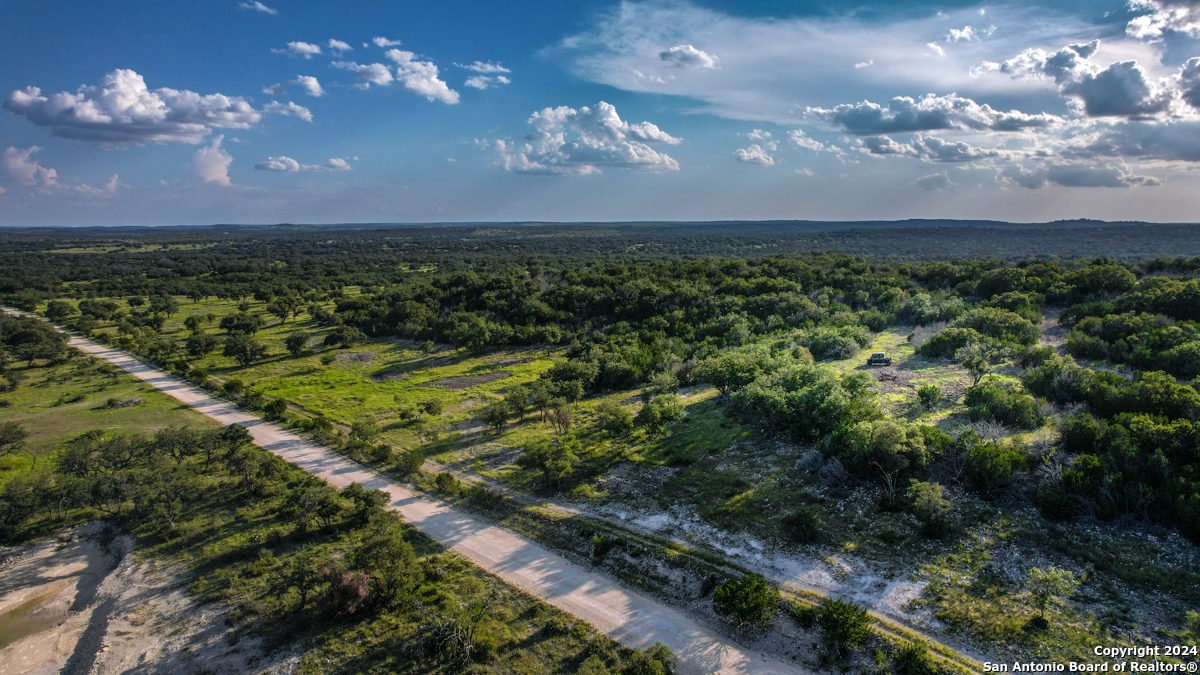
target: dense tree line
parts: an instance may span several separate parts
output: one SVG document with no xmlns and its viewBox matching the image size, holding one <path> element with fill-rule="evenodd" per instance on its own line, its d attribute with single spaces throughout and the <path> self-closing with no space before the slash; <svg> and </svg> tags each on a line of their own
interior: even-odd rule
<svg viewBox="0 0 1200 675">
<path fill-rule="evenodd" d="M 1071 262 L 1030 260 L 1011 265 L 995 260 L 896 262 L 828 252 L 746 258 L 611 254 L 597 243 L 607 237 L 644 244 L 645 230 L 570 230 L 538 250 L 538 229 L 428 230 L 289 231 L 287 235 L 246 228 L 220 237 L 191 232 L 165 244 L 216 242 L 213 246 L 73 255 L 23 252 L 5 281 L 6 301 L 28 308 L 43 300 L 46 314 L 84 331 L 101 321 L 116 321 L 118 344 L 203 382 L 207 375 L 186 362 L 217 350 L 244 365 L 265 357 L 266 347 L 254 338 L 269 314 L 281 322 L 305 319 L 326 328 L 326 346 L 348 346 L 368 336 L 396 336 L 447 343 L 475 352 L 512 344 L 561 344 L 567 356 L 531 387 L 486 409 L 485 421 L 498 430 L 532 406 L 564 436 L 563 441 L 528 450 L 528 462 L 556 481 L 570 460 L 571 404 L 592 393 L 642 387 L 647 405 L 635 421 L 604 413 L 615 434 L 636 424 L 658 433 L 678 414 L 675 387 L 709 381 L 730 397 L 729 411 L 762 427 L 817 443 L 839 467 L 881 481 L 890 500 L 906 497 L 905 484 L 945 464 L 987 493 L 1008 484 L 1015 475 L 1037 476 L 1037 500 L 1051 515 L 1134 515 L 1170 523 L 1197 537 L 1196 445 L 1183 426 L 1195 423 L 1200 402 L 1195 379 L 1200 373 L 1200 259 L 1160 258 L 1133 264 L 1105 258 Z M 973 376 L 965 401 L 969 420 L 1034 429 L 1047 420 L 1046 403 L 1084 407 L 1062 425 L 1065 440 L 1055 457 L 1035 456 L 1028 447 L 886 419 L 867 378 L 831 373 L 820 361 L 851 356 L 871 342 L 873 333 L 894 325 L 912 325 L 920 355 L 959 361 Z M 213 296 L 239 300 L 242 308 L 214 325 L 224 336 L 206 332 L 214 317 L 189 317 L 192 334 L 182 345 L 159 335 L 165 321 L 192 300 Z M 1070 354 L 1134 369 L 1088 368 L 1036 345 L 1045 308 L 1060 308 Z M 738 234 L 684 228 L 659 237 L 690 251 L 715 250 L 719 237 L 766 237 L 767 229 Z M 53 338 L 31 337 L 0 325 L 0 341 L 12 357 L 54 358 Z M 1020 382 L 990 377 L 997 364 L 1013 362 L 1021 369 Z M 1099 430 L 1091 441 L 1074 431 L 1088 415 Z M 267 405 L 248 389 L 227 392 L 254 407 Z M 300 354 L 309 342 L 299 328 L 287 350 Z M 1174 444 L 1152 456 L 1145 436 Z M 1074 478 L 1084 464 L 1093 466 L 1086 481 Z M 118 296 L 130 300 L 127 312 L 110 300 Z M 934 406 L 940 392 L 921 394 Z"/>
</svg>

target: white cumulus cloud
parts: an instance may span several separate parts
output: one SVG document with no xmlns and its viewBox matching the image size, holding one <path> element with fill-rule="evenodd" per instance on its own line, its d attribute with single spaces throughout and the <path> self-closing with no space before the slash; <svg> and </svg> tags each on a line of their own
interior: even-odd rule
<svg viewBox="0 0 1200 675">
<path fill-rule="evenodd" d="M 682 44 L 673 46 L 659 53 L 659 58 L 663 61 L 669 62 L 681 67 L 696 67 L 710 69 L 716 68 L 718 60 L 716 56 L 707 53 L 689 44 Z"/>
<path fill-rule="evenodd" d="M 231 180 L 228 175 L 228 168 L 233 160 L 232 156 L 220 147 L 225 136 L 219 135 L 212 139 L 211 144 L 198 150 L 192 158 L 192 167 L 201 180 L 223 186 L 232 186 Z"/>
<path fill-rule="evenodd" d="M 11 146 L 6 149 L 3 158 L 3 165 L 12 177 L 24 185 L 45 188 L 59 188 L 56 169 L 42 167 L 38 161 L 31 159 L 31 155 L 41 150 L 40 146 L 35 145 L 23 150 Z"/>
<path fill-rule="evenodd" d="M 323 164 L 306 165 L 286 156 L 270 157 L 266 160 L 256 164 L 254 169 L 278 172 L 329 172 L 351 170 L 351 166 L 344 158 L 331 158 Z"/>
<path fill-rule="evenodd" d="M 315 55 L 320 55 L 322 51 L 320 46 L 315 44 L 299 41 L 288 42 L 286 48 L 282 49 L 271 49 L 273 53 L 285 54 L 294 57 L 301 57 L 306 59 L 310 59 Z"/>
<path fill-rule="evenodd" d="M 67 185 L 59 181 L 59 177 L 55 169 L 42 166 L 38 161 L 30 157 L 42 148 L 38 146 L 32 146 L 23 150 L 11 146 L 6 149 L 0 162 L 10 175 L 20 183 L 44 193 L 59 193 L 74 194 L 92 197 L 112 197 L 119 187 L 127 187 L 119 182 L 119 177 L 114 174 L 102 187 L 95 187 L 84 184 Z M 7 191 L 0 187 L 0 195 Z"/>
<path fill-rule="evenodd" d="M 483 74 L 491 74 L 502 73 L 506 74 L 511 73 L 511 70 L 497 63 L 488 62 L 474 61 L 473 63 L 465 65 L 456 63 L 457 67 L 462 68 Z"/>
<path fill-rule="evenodd" d="M 346 42 L 335 39 L 330 39 L 327 43 L 328 48 L 337 52 L 344 52 L 353 50 L 353 47 Z"/>
<path fill-rule="evenodd" d="M 338 61 L 331 63 L 332 67 L 350 71 L 356 74 L 361 79 L 365 81 L 361 83 L 364 88 L 372 84 L 379 86 L 386 86 L 395 80 L 388 66 L 378 63 L 362 65 L 354 62 Z"/>
<path fill-rule="evenodd" d="M 1163 181 L 1152 176 L 1138 175 L 1122 165 L 1105 165 L 1064 163 L 1047 165 L 1030 168 L 1015 164 L 1004 167 L 998 174 L 996 179 L 1002 183 L 1014 185 L 1029 189 L 1040 189 L 1052 185 L 1083 188 L 1126 188 L 1138 186 L 1159 186 Z"/>
<path fill-rule="evenodd" d="M 425 97 L 431 101 L 440 101 L 447 104 L 455 104 L 459 102 L 459 94 L 439 78 L 438 67 L 431 62 L 417 59 L 415 53 L 391 48 L 384 54 L 396 64 L 397 78 L 405 88 Z"/>
<path fill-rule="evenodd" d="M 273 114 L 289 117 L 295 117 L 311 123 L 313 118 L 311 113 L 308 109 L 293 102 L 283 102 L 273 101 L 264 105 L 262 109 L 264 113 Z"/>
<path fill-rule="evenodd" d="M 1195 1 L 1183 0 L 1130 0 L 1128 6 L 1131 10 L 1146 13 L 1129 20 L 1126 29 L 1127 34 L 1137 39 L 1162 40 L 1167 33 L 1178 33 L 1191 38 L 1200 38 L 1200 9 Z"/>
<path fill-rule="evenodd" d="M 280 104 L 269 104 L 260 111 L 242 98 L 217 94 L 203 95 L 190 91 L 165 88 L 149 90 L 141 75 L 131 70 L 121 69 L 106 74 L 97 86 L 82 85 L 74 92 L 64 92 L 43 96 L 37 86 L 11 92 L 3 105 L 6 109 L 38 126 L 47 127 L 57 136 L 100 143 L 155 142 L 161 143 L 180 142 L 198 144 L 215 128 L 244 129 L 258 125 L 264 113 L 297 114 L 296 109 Z"/>
<path fill-rule="evenodd" d="M 650 147 L 652 143 L 676 144 L 682 142 L 648 121 L 634 124 L 621 120 L 614 106 L 602 101 L 595 106 L 576 109 L 564 106 L 544 109 L 533 114 L 527 122 L 536 130 L 527 136 L 522 144 L 499 140 L 492 143 L 500 155 L 499 165 L 510 172 L 550 175 L 581 175 L 599 173 L 606 167 L 656 172 L 679 169 L 679 164 L 674 159 Z"/>
<path fill-rule="evenodd" d="M 301 86 L 307 94 L 313 97 L 321 97 L 326 93 L 321 86 L 316 77 L 299 75 L 287 84 Z"/>
<path fill-rule="evenodd" d="M 502 75 L 492 76 L 477 75 L 471 77 L 464 81 L 464 86 L 475 88 L 481 90 L 509 84 L 512 81 L 507 77 Z"/>
<path fill-rule="evenodd" d="M 996 69 L 1016 79 L 1029 78 L 1048 78 L 1054 80 L 1060 93 L 1069 99 L 1078 112 L 1089 117 L 1108 117 L 1112 116 L 1143 117 L 1168 113 L 1181 93 L 1173 86 L 1180 83 L 1186 88 L 1189 70 L 1186 64 L 1174 82 L 1155 82 L 1135 60 L 1113 62 L 1105 68 L 1089 59 L 1098 52 L 1100 40 L 1093 40 L 1088 43 L 1071 44 L 1055 52 L 1038 49 L 1029 49 L 999 65 Z"/>
<path fill-rule="evenodd" d="M 789 132 L 789 138 L 797 147 L 816 151 L 820 151 L 829 149 L 822 143 L 806 135 L 804 131 L 800 129 L 794 129 Z"/>
<path fill-rule="evenodd" d="M 748 148 L 742 149 L 735 149 L 734 154 L 736 161 L 766 166 L 774 165 L 775 161 L 759 144 L 752 144 Z"/>
<path fill-rule="evenodd" d="M 876 135 L 890 133 L 908 133 L 936 130 L 964 129 L 1000 131 L 1019 131 L 1032 128 L 1044 128 L 1062 122 L 1057 116 L 1043 113 L 1029 114 L 1018 111 L 1001 112 L 971 99 L 951 94 L 944 96 L 930 94 L 918 100 L 908 97 L 895 97 L 885 106 L 869 101 L 853 104 L 843 104 L 830 109 L 810 107 L 805 111 L 807 116 L 833 124 L 854 135 Z"/>
<path fill-rule="evenodd" d="M 385 48 L 399 46 L 403 43 L 399 40 L 391 40 L 385 37 L 377 36 L 372 41 L 375 45 L 381 48 Z"/>
</svg>

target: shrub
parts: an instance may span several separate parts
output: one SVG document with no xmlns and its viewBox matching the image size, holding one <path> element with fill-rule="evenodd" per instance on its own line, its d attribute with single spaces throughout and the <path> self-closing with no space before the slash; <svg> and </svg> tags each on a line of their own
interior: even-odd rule
<svg viewBox="0 0 1200 675">
<path fill-rule="evenodd" d="M 994 297 L 985 303 L 984 306 L 1005 309 L 1014 313 L 1028 320 L 1032 323 L 1040 323 L 1042 319 L 1042 308 L 1046 298 L 1039 293 L 1007 292 Z"/>
<path fill-rule="evenodd" d="M 822 604 L 817 620 L 823 640 L 834 652 L 839 653 L 861 646 L 870 633 L 869 613 L 866 608 L 862 607 L 851 601 L 839 599 L 827 599 Z"/>
<path fill-rule="evenodd" d="M 1015 471 L 1023 467 L 1028 457 L 1028 451 L 1015 440 L 1003 445 L 994 442 L 983 441 L 975 444 L 966 453 L 966 472 L 974 484 L 981 490 L 989 491 L 1006 484 Z"/>
<path fill-rule="evenodd" d="M 939 484 L 912 480 L 909 486 L 908 495 L 912 502 L 913 514 L 921 524 L 926 535 L 933 537 L 940 536 L 946 529 L 948 516 L 951 506 L 949 501 L 945 498 L 943 486 Z"/>
<path fill-rule="evenodd" d="M 287 410 L 287 402 L 281 398 L 275 398 L 263 406 L 263 411 L 269 418 L 278 418 L 284 415 Z"/>
<path fill-rule="evenodd" d="M 1040 610 L 1040 617 L 1044 619 L 1045 609 L 1051 599 L 1060 596 L 1066 596 L 1073 592 L 1079 583 L 1072 572 L 1054 567 L 1047 568 L 1030 568 L 1027 585 L 1035 605 Z"/>
<path fill-rule="evenodd" d="M 763 375 L 733 396 L 733 410 L 752 421 L 759 422 L 764 421 L 790 431 L 799 438 L 813 440 L 859 421 L 875 419 L 880 415 L 876 396 L 871 387 L 875 380 L 865 373 L 839 374 L 810 365 L 796 365 Z"/>
<path fill-rule="evenodd" d="M 653 398 L 650 402 L 646 403 L 638 413 L 634 421 L 637 425 L 645 427 L 651 435 L 661 435 L 669 424 L 684 416 L 682 403 L 678 396 L 671 394 L 663 394 Z"/>
<path fill-rule="evenodd" d="M 624 406 L 614 401 L 602 401 L 596 408 L 596 415 L 599 427 L 606 432 L 615 436 L 626 436 L 634 429 L 633 416 Z"/>
<path fill-rule="evenodd" d="M 811 629 L 817 626 L 820 611 L 820 607 L 804 605 L 793 601 L 787 603 L 788 613 L 797 624 L 802 628 L 807 629 Z"/>
<path fill-rule="evenodd" d="M 1017 385 L 990 382 L 968 389 L 964 401 L 968 409 L 968 417 L 973 421 L 986 420 L 1027 429 L 1036 429 L 1042 425 L 1044 418 L 1035 399 L 1024 391 L 1020 391 Z"/>
<path fill-rule="evenodd" d="M 740 349 L 726 351 L 717 356 L 706 359 L 697 364 L 691 373 L 692 381 L 712 383 L 722 394 L 729 395 L 743 388 L 765 373 L 773 372 L 785 366 L 800 364 L 807 365 L 812 363 L 812 356 L 802 348 L 785 352 L 775 352 L 762 345 L 753 345 Z"/>
<path fill-rule="evenodd" d="M 576 453 L 580 447 L 579 441 L 570 436 L 564 436 L 554 440 L 544 439 L 533 440 L 526 443 L 522 453 L 516 460 L 516 464 L 524 468 L 533 468 L 541 471 L 546 482 L 554 481 L 556 485 L 561 483 L 561 478 L 571 472 L 577 457 Z"/>
<path fill-rule="evenodd" d="M 868 332 L 862 328 L 844 328 L 823 328 L 812 331 L 805 338 L 804 342 L 814 358 L 819 360 L 832 359 L 843 359 L 851 357 L 861 348 L 870 343 Z"/>
<path fill-rule="evenodd" d="M 245 387 L 243 382 L 237 378 L 232 378 L 227 380 L 222 387 L 224 393 L 229 396 L 238 396 L 243 392 Z"/>
<path fill-rule="evenodd" d="M 942 391 L 937 385 L 931 384 L 926 384 L 918 388 L 917 393 L 918 399 L 922 407 L 927 410 L 931 410 L 942 400 Z"/>
<path fill-rule="evenodd" d="M 499 492 L 488 488 L 482 485 L 474 485 L 468 492 L 467 497 L 470 503 L 480 508 L 490 511 L 498 509 L 504 503 L 504 496 Z"/>
<path fill-rule="evenodd" d="M 815 541 L 820 535 L 823 520 L 815 508 L 805 506 L 792 511 L 785 515 L 780 521 L 781 529 L 788 537 L 803 543 L 809 543 Z"/>
<path fill-rule="evenodd" d="M 941 672 L 934 661 L 929 650 L 924 644 L 912 643 L 903 647 L 894 658 L 892 664 L 897 675 L 936 675 Z"/>
<path fill-rule="evenodd" d="M 1186 612 L 1184 621 L 1186 632 L 1195 640 L 1200 640 L 1200 612 L 1190 610 Z"/>
<path fill-rule="evenodd" d="M 859 474 L 878 473 L 883 479 L 888 498 L 895 498 L 899 477 L 908 470 L 920 470 L 927 464 L 929 456 L 925 444 L 925 436 L 920 427 L 890 420 L 860 422 L 849 429 L 839 440 L 844 450 L 839 454 L 844 463 Z"/>
<path fill-rule="evenodd" d="M 352 423 L 350 433 L 351 438 L 367 442 L 374 440 L 380 434 L 380 428 L 378 422 L 374 419 L 365 419 L 363 420 L 358 420 Z"/>
<path fill-rule="evenodd" d="M 635 650 L 631 656 L 629 665 L 624 669 L 624 675 L 673 675 L 678 665 L 678 659 L 669 647 L 657 641 L 654 646 L 644 649 Z"/>
<path fill-rule="evenodd" d="M 778 587 L 768 581 L 760 575 L 749 573 L 735 580 L 727 580 L 718 585 L 713 595 L 713 609 L 716 614 L 731 622 L 737 630 L 754 629 L 765 629 L 776 614 L 780 597 Z"/>
<path fill-rule="evenodd" d="M 930 295 L 922 293 L 914 296 L 903 305 L 897 313 L 897 321 L 922 326 L 954 319 L 965 311 L 965 306 L 961 298 L 954 296 L 942 301 L 933 301 Z"/>
<path fill-rule="evenodd" d="M 951 358 L 969 344 L 976 343 L 982 341 L 983 337 L 979 332 L 969 328 L 949 327 L 932 336 L 917 349 L 921 355 L 947 358 Z"/>
<path fill-rule="evenodd" d="M 380 462 L 390 462 L 393 456 L 393 450 L 391 446 L 386 444 L 376 444 L 369 452 L 370 457 L 373 461 Z"/>
<path fill-rule="evenodd" d="M 975 331 L 984 336 L 1002 343 L 1013 343 L 1023 345 L 1031 345 L 1036 343 L 1040 335 L 1040 329 L 1028 320 L 1009 310 L 992 307 L 985 307 L 972 310 L 955 321 L 951 327 L 967 328 Z"/>
<path fill-rule="evenodd" d="M 356 344 L 365 339 L 365 335 L 358 329 L 350 326 L 339 326 L 323 338 L 323 345 L 328 347 L 336 345 L 341 348 L 347 348 Z"/>
<path fill-rule="evenodd" d="M 496 401 L 483 408 L 480 414 L 480 420 L 486 425 L 490 427 L 498 434 L 502 431 L 508 420 L 511 410 L 509 405 L 503 401 Z"/>
<path fill-rule="evenodd" d="M 323 354 L 319 359 L 321 364 L 325 366 L 329 366 L 333 364 L 336 359 L 336 355 L 331 353 Z"/>
<path fill-rule="evenodd" d="M 448 472 L 437 473 L 435 480 L 435 486 L 438 491 L 449 494 L 457 494 L 460 490 L 460 481 Z"/>
<path fill-rule="evenodd" d="M 289 335 L 284 341 L 285 349 L 294 357 L 298 356 L 306 349 L 311 337 L 307 332 L 301 331 L 296 331 Z"/>
<path fill-rule="evenodd" d="M 424 456 L 422 452 L 414 449 L 402 453 L 398 456 L 395 467 L 397 471 L 406 476 L 419 472 L 424 462 Z"/>
<path fill-rule="evenodd" d="M 975 294 L 985 299 L 989 299 L 1002 294 L 1019 291 L 1025 288 L 1026 277 L 1024 269 L 1004 267 L 988 271 L 982 274 L 975 288 Z"/>
</svg>

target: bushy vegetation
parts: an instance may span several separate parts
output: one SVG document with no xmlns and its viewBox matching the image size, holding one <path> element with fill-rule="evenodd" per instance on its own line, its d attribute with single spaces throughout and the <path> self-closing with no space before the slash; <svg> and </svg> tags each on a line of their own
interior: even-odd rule
<svg viewBox="0 0 1200 675">
<path fill-rule="evenodd" d="M 736 579 L 729 579 L 720 583 L 713 592 L 713 609 L 716 614 L 728 620 L 738 629 L 762 629 L 769 625 L 777 612 L 780 596 L 778 588 L 760 575 L 750 573 Z"/>
<path fill-rule="evenodd" d="M 649 492 L 662 508 L 693 508 L 708 524 L 785 546 L 818 543 L 872 559 L 966 547 L 987 519 L 1033 503 L 1049 518 L 1154 523 L 1200 541 L 1199 347 L 1200 260 L 977 260 L 897 262 L 832 253 L 768 255 L 779 248 L 756 249 L 757 258 L 711 257 L 768 245 L 759 225 L 746 225 L 750 234 L 719 239 L 695 229 L 654 236 L 635 228 L 600 236 L 581 229 L 566 238 L 528 236 L 516 228 L 330 232 L 236 233 L 207 249 L 75 255 L 70 267 L 32 238 L 0 239 L 3 299 L 123 348 L 359 459 L 369 459 L 441 495 L 485 511 L 505 511 L 502 492 L 468 487 L 450 472 L 420 477 L 426 456 L 519 488 L 576 500 L 620 499 L 619 491 Z M 15 318 L 0 325 L 0 389 L 19 391 L 30 364 L 57 362 L 61 336 Z M 770 604 L 748 602 L 769 595 L 745 577 L 722 584 L 720 613 L 739 626 L 763 625 Z M 316 579 L 368 612 L 373 574 L 346 556 L 342 567 Z M 844 654 L 865 641 L 851 602 L 822 607 L 831 651 Z M 216 456 L 212 462 L 245 494 L 275 495 L 270 478 Z M 93 475 L 82 475 L 89 509 L 142 509 Z M 461 639 L 471 631 L 461 622 L 422 626 L 456 654 L 497 653 L 485 639 L 474 653 Z M 903 675 L 927 675 L 937 668 L 928 653 L 915 648 L 895 654 L 892 666 Z M 346 526 L 367 537 L 369 496 L 340 495 Z M 1031 580 L 1006 582 L 1023 624 L 1040 599 Z M 589 532 L 582 538 L 594 563 L 613 562 L 614 535 Z M 99 438 L 79 441 L 62 456 L 120 454 Z M 665 673 L 671 661 L 645 652 L 627 667 Z M 618 662 L 590 653 L 579 665 L 584 672 L 618 671 Z M 863 350 L 898 356 L 891 367 L 865 368 Z M 311 529 L 336 522 L 314 494 Z M 313 380 L 301 391 L 279 383 L 293 377 Z M 322 391 L 349 388 L 334 406 Z M 1063 347 L 1053 326 L 1056 313 L 1066 332 Z M 974 605 L 947 616 L 979 616 Z"/>
<path fill-rule="evenodd" d="M 964 400 L 969 418 L 974 421 L 987 420 L 1026 429 L 1035 429 L 1041 426 L 1044 421 L 1037 402 L 1032 396 L 1024 392 L 1019 383 L 995 381 L 980 384 L 967 390 Z"/>
</svg>

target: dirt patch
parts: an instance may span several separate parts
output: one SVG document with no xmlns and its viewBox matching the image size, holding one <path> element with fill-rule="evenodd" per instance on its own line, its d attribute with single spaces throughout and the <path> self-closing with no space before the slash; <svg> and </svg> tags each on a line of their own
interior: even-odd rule
<svg viewBox="0 0 1200 675">
<path fill-rule="evenodd" d="M 405 373 L 390 371 L 381 371 L 370 376 L 371 381 L 375 383 L 381 383 L 406 380 L 412 377 L 412 373 Z"/>
<path fill-rule="evenodd" d="M 913 390 L 912 377 L 910 373 L 901 370 L 895 365 L 880 367 L 869 367 L 865 370 L 878 382 L 883 393 L 892 393 L 905 392 Z"/>
<path fill-rule="evenodd" d="M 101 521 L 61 531 L 56 537 L 29 546 L 6 558 L 0 572 L 0 645 L 0 672 L 45 675 L 76 672 L 103 675 L 122 673 L 196 673 L 204 666 L 212 672 L 237 674 L 289 672 L 294 655 L 280 654 L 267 655 L 256 636 L 233 638 L 233 630 L 224 623 L 228 608 L 198 604 L 187 592 L 187 575 L 178 567 L 156 569 L 133 551 L 133 537 L 113 535 Z"/>
<path fill-rule="evenodd" d="M 511 376 L 511 372 L 506 371 L 495 372 L 477 375 L 450 377 L 425 383 L 423 386 L 429 386 L 449 390 L 458 390 L 465 389 L 505 379 Z"/>
<path fill-rule="evenodd" d="M 652 494 L 674 476 L 678 472 L 677 468 L 661 466 L 647 467 L 641 467 L 628 463 L 624 463 L 597 479 L 598 484 L 605 490 L 615 493 L 630 493 L 636 495 Z"/>
<path fill-rule="evenodd" d="M 1048 309 L 1043 311 L 1045 317 L 1040 326 L 1040 341 L 1043 346 L 1048 346 L 1060 351 L 1065 344 L 1069 332 L 1067 328 L 1059 324 L 1060 309 Z"/>
<path fill-rule="evenodd" d="M 362 363 L 368 363 L 374 361 L 376 358 L 376 354 L 372 353 L 339 353 L 336 358 L 339 362 Z"/>
<path fill-rule="evenodd" d="M 495 470 L 501 467 L 514 464 L 521 451 L 520 447 L 502 447 L 493 451 L 478 455 L 477 459 L 481 460 L 486 470 Z"/>
</svg>

